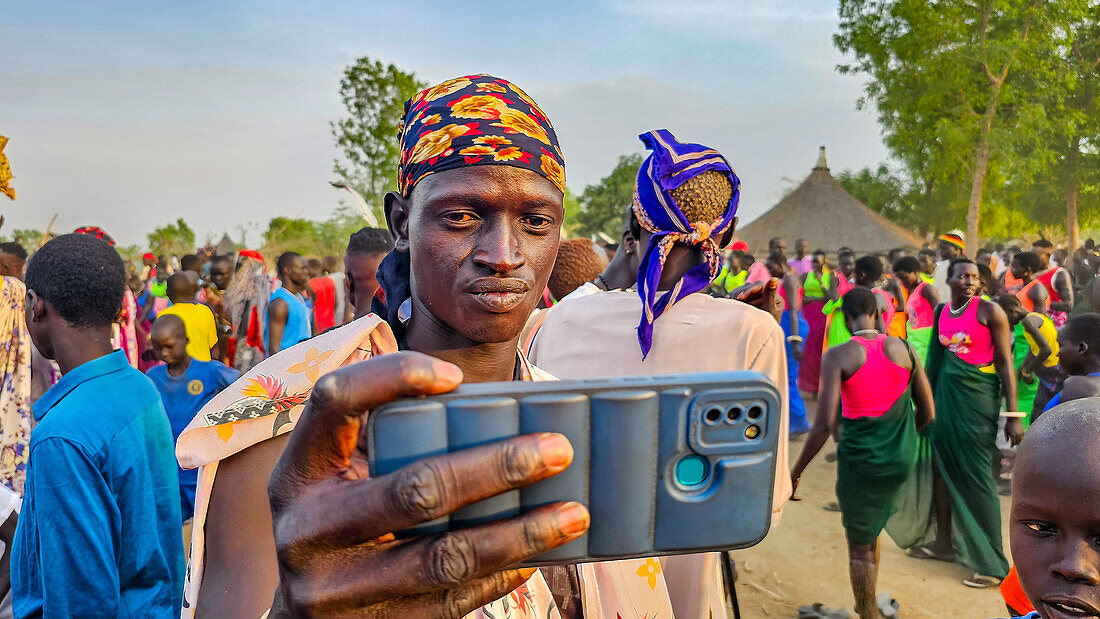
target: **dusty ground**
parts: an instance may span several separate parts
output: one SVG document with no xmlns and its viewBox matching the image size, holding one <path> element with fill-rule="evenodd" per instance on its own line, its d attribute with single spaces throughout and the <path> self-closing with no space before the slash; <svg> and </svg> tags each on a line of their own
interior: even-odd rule
<svg viewBox="0 0 1100 619">
<path fill-rule="evenodd" d="M 821 507 L 835 498 L 836 464 L 825 462 L 824 455 L 836 448 L 828 443 L 803 475 L 798 493 L 803 501 L 788 503 L 780 524 L 757 547 L 733 553 L 738 569 L 737 593 L 743 618 L 778 617 L 797 617 L 797 606 L 821 602 L 830 607 L 853 611 L 853 601 L 848 578 L 846 546 L 839 513 L 826 511 Z M 882 555 L 879 578 L 879 591 L 887 591 L 900 603 L 900 617 L 929 617 L 987 618 L 1008 616 L 996 589 L 977 590 L 966 587 L 960 582 L 971 573 L 960 565 L 909 558 L 884 533 L 880 540 Z M 790 442 L 792 464 L 802 448 L 802 440 Z M 1008 497 L 1002 497 L 1002 520 L 1007 519 Z M 1007 534 L 1004 543 L 1008 552 Z"/>
</svg>

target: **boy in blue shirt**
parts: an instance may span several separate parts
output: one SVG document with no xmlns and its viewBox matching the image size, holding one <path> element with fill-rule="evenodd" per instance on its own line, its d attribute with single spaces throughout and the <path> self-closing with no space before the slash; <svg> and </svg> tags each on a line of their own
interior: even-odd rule
<svg viewBox="0 0 1100 619">
<path fill-rule="evenodd" d="M 184 564 L 178 495 L 178 477 L 170 428 L 155 386 L 142 374 L 130 366 L 124 352 L 112 350 L 112 324 L 121 311 L 126 283 L 124 265 L 115 250 L 102 240 L 84 234 L 68 234 L 47 242 L 30 259 L 26 273 L 28 330 L 41 355 L 56 361 L 63 377 L 34 404 L 33 415 L 38 424 L 31 435 L 25 493 L 11 558 L 14 617 L 178 616 L 182 600 Z"/>
<path fill-rule="evenodd" d="M 187 354 L 188 339 L 184 322 L 179 316 L 164 313 L 153 322 L 150 335 L 152 348 L 157 358 L 166 364 L 150 368 L 146 374 L 157 387 L 171 427 L 174 442 L 197 413 L 211 398 L 239 378 L 239 372 L 218 361 L 200 361 Z M 179 469 L 180 496 L 182 517 L 186 523 L 192 518 L 197 480 L 197 469 Z"/>
</svg>

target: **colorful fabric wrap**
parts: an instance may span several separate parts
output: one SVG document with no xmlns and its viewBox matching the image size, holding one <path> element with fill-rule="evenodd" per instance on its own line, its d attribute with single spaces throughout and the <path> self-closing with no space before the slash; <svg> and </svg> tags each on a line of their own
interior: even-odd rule
<svg viewBox="0 0 1100 619">
<path fill-rule="evenodd" d="M 538 104 L 519 88 L 506 80 L 488 75 L 469 75 L 451 79 L 419 93 L 406 102 L 400 135 L 399 191 L 407 197 L 419 181 L 431 174 L 456 168 L 478 165 L 507 165 L 530 170 L 550 180 L 560 191 L 565 192 L 564 161 L 553 126 Z"/>
<path fill-rule="evenodd" d="M 638 273 L 638 292 L 644 306 L 637 332 L 643 359 L 652 347 L 653 322 L 676 302 L 690 294 L 703 290 L 720 273 L 721 259 L 717 240 L 734 221 L 739 201 L 739 180 L 728 161 L 716 150 L 697 144 L 679 142 L 669 131 L 661 129 L 641 134 L 639 138 L 651 152 L 639 169 L 633 203 L 633 212 L 640 225 L 652 234 Z M 732 185 L 732 192 L 728 206 L 719 218 L 712 221 L 690 222 L 672 197 L 672 191 L 688 180 L 708 171 L 716 171 L 727 175 Z M 672 289 L 658 296 L 658 287 L 667 256 L 675 243 L 701 246 L 705 261 L 690 269 Z"/>
<path fill-rule="evenodd" d="M 84 226 L 74 230 L 73 234 L 82 234 L 92 236 L 105 242 L 110 246 L 115 246 L 116 242 L 108 233 L 98 226 Z"/>
<path fill-rule="evenodd" d="M 957 247 L 961 250 L 965 252 L 965 244 L 961 232 L 956 231 L 952 231 L 939 236 L 938 240 L 942 242 L 948 243 Z"/>
</svg>

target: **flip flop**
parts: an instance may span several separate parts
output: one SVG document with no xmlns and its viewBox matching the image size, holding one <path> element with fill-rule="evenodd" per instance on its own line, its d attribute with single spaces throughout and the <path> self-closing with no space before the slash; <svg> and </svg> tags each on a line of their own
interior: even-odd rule
<svg viewBox="0 0 1100 619">
<path fill-rule="evenodd" d="M 908 549 L 906 554 L 910 557 L 927 560 L 935 560 L 947 562 L 954 562 L 955 557 L 952 555 L 941 555 L 933 551 L 928 546 L 916 546 Z"/>
<path fill-rule="evenodd" d="M 969 578 L 962 580 L 963 584 L 972 588 L 991 588 L 998 587 L 1001 583 L 1001 579 L 994 577 L 976 573 Z"/>
<path fill-rule="evenodd" d="M 799 619 L 849 619 L 850 615 L 847 610 L 839 609 L 831 609 L 827 607 L 822 603 L 815 603 L 811 606 L 802 606 L 798 607 Z"/>
<path fill-rule="evenodd" d="M 883 592 L 877 595 L 877 606 L 879 611 L 884 619 L 897 619 L 899 615 L 898 616 L 899 605 L 897 601 L 891 597 L 889 593 Z"/>
</svg>

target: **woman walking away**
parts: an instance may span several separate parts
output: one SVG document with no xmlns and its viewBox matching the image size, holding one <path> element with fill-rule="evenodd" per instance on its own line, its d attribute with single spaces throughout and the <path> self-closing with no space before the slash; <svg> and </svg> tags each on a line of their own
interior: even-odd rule
<svg viewBox="0 0 1100 619">
<path fill-rule="evenodd" d="M 912 350 L 904 340 L 880 333 L 876 326 L 879 310 L 876 295 L 864 288 L 855 288 L 844 296 L 843 315 L 853 336 L 848 342 L 832 348 L 825 354 L 822 365 L 822 390 L 818 413 L 800 457 L 791 474 L 795 489 L 803 472 L 839 423 L 842 429 L 837 454 L 837 494 L 849 549 L 849 571 L 857 612 L 862 619 L 878 617 L 876 590 L 879 556 L 878 538 L 893 512 L 902 487 L 910 476 L 917 453 L 918 441 L 917 430 L 927 427 L 933 419 L 934 407 L 930 385 Z M 888 595 L 883 613 L 890 613 Z M 838 403 L 843 412 L 837 420 Z"/>
<path fill-rule="evenodd" d="M 826 303 L 838 298 L 835 285 L 837 278 L 827 270 L 825 252 L 817 249 L 812 256 L 812 270 L 803 277 L 803 292 L 802 315 L 808 326 L 808 332 L 803 343 L 803 357 L 799 363 L 798 386 L 800 390 L 813 395 L 817 394 L 819 387 L 820 369 L 827 318 L 822 310 Z"/>
<path fill-rule="evenodd" d="M 789 397 L 790 435 L 804 434 L 811 429 L 806 417 L 806 407 L 799 391 L 798 382 L 800 361 L 804 358 L 804 341 L 809 332 L 809 327 L 801 312 L 803 293 L 800 278 L 793 272 L 784 256 L 778 253 L 770 255 L 766 263 L 772 277 L 780 280 L 779 294 L 784 304 L 780 323 L 785 335 Z"/>
<path fill-rule="evenodd" d="M 908 293 L 905 309 L 907 320 L 907 340 L 917 356 L 919 362 L 924 365 L 932 333 L 934 308 L 941 302 L 934 288 L 921 278 L 921 264 L 915 257 L 902 257 L 893 266 L 895 278 Z"/>
<path fill-rule="evenodd" d="M 996 436 L 1003 397 L 1007 407 L 1004 435 L 1015 446 L 1023 437 L 1012 353 L 1012 336 L 1007 316 L 997 304 L 976 297 L 980 286 L 979 271 L 973 262 L 965 258 L 952 261 L 947 271 L 951 302 L 937 306 L 926 370 L 933 388 L 938 415 L 931 431 L 932 456 L 935 464 L 934 514 L 928 513 L 928 522 L 936 522 L 936 538 L 932 544 L 912 547 L 910 556 L 951 560 L 956 552 L 960 562 L 977 572 L 963 583 L 976 588 L 996 586 L 1009 570 L 1002 546 L 1000 507 L 995 480 L 990 473 L 997 455 Z"/>
</svg>

